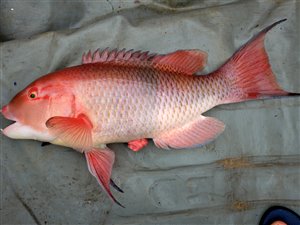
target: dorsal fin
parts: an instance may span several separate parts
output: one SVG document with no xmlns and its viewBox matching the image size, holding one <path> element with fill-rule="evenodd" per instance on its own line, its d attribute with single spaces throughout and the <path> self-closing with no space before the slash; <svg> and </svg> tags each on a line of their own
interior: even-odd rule
<svg viewBox="0 0 300 225">
<path fill-rule="evenodd" d="M 207 53 L 199 50 L 179 50 L 165 55 L 153 53 L 145 52 L 130 50 L 126 51 L 126 49 L 119 50 L 115 49 L 114 50 L 110 50 L 107 48 L 101 51 L 98 49 L 93 54 L 90 50 L 88 53 L 84 53 L 82 57 L 82 64 L 95 63 L 113 63 L 117 65 L 123 64 L 128 64 L 154 67 L 160 70 L 171 72 L 175 72 L 182 73 L 188 75 L 192 75 L 198 71 L 203 69 L 206 63 L 207 59 Z"/>
<path fill-rule="evenodd" d="M 166 55 L 157 55 L 153 60 L 154 67 L 158 68 L 162 70 L 167 70 L 171 71 L 175 68 L 176 68 L 176 72 L 179 72 L 184 73 L 188 75 L 192 75 L 198 71 L 202 70 L 206 64 L 207 58 L 207 53 L 204 52 L 199 50 L 179 50 L 172 53 L 170 53 Z"/>
<path fill-rule="evenodd" d="M 90 50 L 88 53 L 84 53 L 82 57 L 82 64 L 92 63 L 105 62 L 120 62 L 129 61 L 134 62 L 132 61 L 140 62 L 144 62 L 151 61 L 157 54 L 155 53 L 149 54 L 149 52 L 134 51 L 133 49 L 129 50 L 124 49 L 120 50 L 115 49 L 113 50 L 109 50 L 109 48 L 105 48 L 104 50 L 100 51 L 99 49 L 97 50 L 93 53 L 92 54 Z"/>
</svg>

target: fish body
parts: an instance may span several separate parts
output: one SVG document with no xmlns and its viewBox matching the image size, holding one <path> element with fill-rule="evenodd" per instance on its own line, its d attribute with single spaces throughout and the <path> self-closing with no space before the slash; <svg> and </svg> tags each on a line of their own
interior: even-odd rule
<svg viewBox="0 0 300 225">
<path fill-rule="evenodd" d="M 158 69 L 148 68 L 143 68 L 136 66 L 121 65 L 117 67 L 112 64 L 108 64 L 95 63 L 73 67 L 63 70 L 63 74 L 52 74 L 44 77 L 51 80 L 51 76 L 58 76 L 68 81 L 65 85 L 70 87 L 71 91 L 75 95 L 74 102 L 75 107 L 72 115 L 84 114 L 88 117 L 93 125 L 93 145 L 96 146 L 107 143 L 124 142 L 144 138 L 154 138 L 167 131 L 181 127 L 185 124 L 199 119 L 204 112 L 225 100 L 229 93 L 226 83 L 220 76 L 195 76 L 183 75 L 179 73 L 159 71 Z"/>
<path fill-rule="evenodd" d="M 201 115 L 216 105 L 279 96 L 300 95 L 293 93 L 286 92 L 279 87 L 273 74 L 264 47 L 264 39 L 268 30 L 285 20 L 281 20 L 266 28 L 234 54 L 225 64 L 211 74 L 200 76 L 195 75 L 205 66 L 207 54 L 199 50 L 181 50 L 165 55 L 150 54 L 146 52 L 107 50 L 84 54 L 82 60 L 82 65 L 67 68 L 44 76 L 36 80 L 14 97 L 10 103 L 2 108 L 2 114 L 7 118 L 16 122 L 3 130 L 4 135 L 13 138 L 34 139 L 55 144 L 67 146 L 85 154 L 89 170 L 112 199 L 117 203 L 122 206 L 113 196 L 110 190 L 109 185 L 121 191 L 110 178 L 115 156 L 113 152 L 107 148 L 106 144 L 120 142 L 128 142 L 128 147 L 134 151 L 138 151 L 147 145 L 148 139 L 152 139 L 157 147 L 164 148 L 188 148 L 203 145 L 215 139 L 225 128 L 225 124 L 217 119 Z"/>
</svg>

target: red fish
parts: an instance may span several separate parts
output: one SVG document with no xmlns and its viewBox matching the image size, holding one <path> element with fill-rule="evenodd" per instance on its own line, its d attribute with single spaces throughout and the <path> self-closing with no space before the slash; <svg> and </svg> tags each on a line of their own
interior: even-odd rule
<svg viewBox="0 0 300 225">
<path fill-rule="evenodd" d="M 128 142 L 128 147 L 134 151 L 138 151 L 147 145 L 147 139 L 152 139 L 158 148 L 189 148 L 204 145 L 213 140 L 222 133 L 225 127 L 224 123 L 215 118 L 202 116 L 203 113 L 217 105 L 278 96 L 299 95 L 287 92 L 280 88 L 272 72 L 264 46 L 264 39 L 267 32 L 276 25 L 285 20 L 280 20 L 263 30 L 255 37 L 241 48 L 222 66 L 216 71 L 204 76 L 198 76 L 194 74 L 204 68 L 207 58 L 207 54 L 199 50 L 180 50 L 164 55 L 150 54 L 146 52 L 121 50 L 88 52 L 82 56 L 82 65 L 66 68 L 46 75 L 36 80 L 15 96 L 2 110 L 3 117 L 16 122 L 2 130 L 5 135 L 11 138 L 24 139 L 33 139 L 70 147 L 85 154 L 89 170 L 113 201 L 121 205 L 113 196 L 108 185 L 118 188 L 110 178 L 115 156 L 114 152 L 109 149 L 105 144 L 120 142 Z"/>
</svg>

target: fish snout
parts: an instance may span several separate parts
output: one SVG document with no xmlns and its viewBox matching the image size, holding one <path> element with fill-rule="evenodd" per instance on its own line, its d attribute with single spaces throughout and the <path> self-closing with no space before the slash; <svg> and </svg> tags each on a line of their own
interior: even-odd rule
<svg viewBox="0 0 300 225">
<path fill-rule="evenodd" d="M 16 121 L 16 120 L 15 118 L 9 110 L 9 106 L 7 105 L 5 105 L 5 107 L 4 105 L 0 111 L 5 118 L 7 119 Z"/>
</svg>

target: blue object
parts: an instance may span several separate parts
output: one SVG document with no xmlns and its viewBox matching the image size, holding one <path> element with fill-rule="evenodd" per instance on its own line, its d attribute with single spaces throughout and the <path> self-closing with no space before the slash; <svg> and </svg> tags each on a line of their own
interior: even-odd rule
<svg viewBox="0 0 300 225">
<path fill-rule="evenodd" d="M 276 221 L 280 221 L 284 222 L 288 225 L 300 225 L 300 217 L 298 214 L 291 210 L 285 207 L 279 206 L 274 206 L 270 208 L 263 214 L 263 215 L 259 223 L 259 225 L 270 225 L 274 222 Z"/>
</svg>

